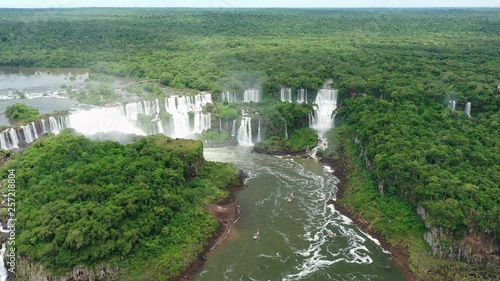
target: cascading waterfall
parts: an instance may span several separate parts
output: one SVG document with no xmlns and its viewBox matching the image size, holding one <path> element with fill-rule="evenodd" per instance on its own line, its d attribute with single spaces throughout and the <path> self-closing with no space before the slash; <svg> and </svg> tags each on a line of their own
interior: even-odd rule
<svg viewBox="0 0 500 281">
<path fill-rule="evenodd" d="M 160 112 L 159 102 L 158 98 L 153 101 L 145 101 L 130 103 L 126 104 L 122 106 L 122 113 L 126 118 L 130 120 L 137 121 L 138 114 L 143 114 L 148 116 L 152 116 L 156 118 L 160 118 L 158 116 Z"/>
<path fill-rule="evenodd" d="M 325 132 L 333 127 L 334 123 L 334 113 L 337 107 L 337 100 L 338 90 L 320 89 L 316 97 L 313 111 L 310 115 L 309 124 L 310 128 L 312 128 L 320 132 Z"/>
<path fill-rule="evenodd" d="M 450 100 L 448 104 L 448 108 L 452 111 L 455 111 L 456 107 L 456 101 L 454 100 Z"/>
<path fill-rule="evenodd" d="M 292 96 L 291 89 L 289 88 L 282 88 L 281 91 L 281 101 L 283 102 L 287 102 L 291 103 L 292 101 Z"/>
<path fill-rule="evenodd" d="M 52 117 L 49 117 L 50 132 L 54 134 L 59 134 L 61 130 L 61 128 L 58 123 L 55 117 L 50 116 Z"/>
<path fill-rule="evenodd" d="M 212 103 L 211 94 L 207 93 L 203 93 L 195 96 L 172 96 L 166 99 L 165 104 L 166 112 L 170 114 L 170 131 L 166 134 L 172 137 L 188 137 L 196 133 L 200 133 L 211 128 L 211 117 L 209 113 L 203 113 L 202 108 L 206 103 Z M 194 120 L 194 126 L 191 128 L 190 121 L 190 114 Z"/>
<path fill-rule="evenodd" d="M 34 133 L 34 139 L 38 139 L 39 137 L 37 131 L 36 126 L 34 122 L 31 122 L 32 129 Z"/>
<path fill-rule="evenodd" d="M 308 103 L 307 98 L 307 90 L 305 89 L 299 89 L 297 92 L 297 103 Z"/>
<path fill-rule="evenodd" d="M 0 250 L 0 281 L 6 281 L 8 277 L 8 273 L 6 268 L 4 259 L 5 257 L 6 247 L 5 243 L 2 243 L 2 247 Z"/>
<path fill-rule="evenodd" d="M 161 134 L 165 134 L 163 124 L 161 119 L 158 119 L 157 123 L 158 129 L 158 133 Z"/>
<path fill-rule="evenodd" d="M 465 106 L 465 112 L 470 118 L 471 114 L 470 116 L 471 110 L 471 103 L 469 102 L 467 102 Z"/>
<path fill-rule="evenodd" d="M 9 129 L 9 134 L 11 141 L 11 145 L 9 149 L 12 148 L 18 148 L 19 138 L 17 136 L 17 132 L 12 128 Z"/>
<path fill-rule="evenodd" d="M 18 148 L 20 141 L 31 143 L 45 133 L 59 134 L 63 128 L 73 128 L 78 132 L 87 135 L 99 133 L 119 132 L 128 134 L 147 135 L 136 126 L 138 113 L 153 117 L 148 129 L 152 134 L 164 134 L 174 137 L 189 137 L 196 133 L 200 133 L 211 128 L 211 113 L 202 113 L 202 107 L 206 104 L 212 102 L 211 93 L 201 93 L 194 96 L 171 96 L 165 100 L 165 108 L 161 107 L 158 99 L 151 101 L 144 101 L 111 107 L 94 108 L 73 113 L 68 116 L 63 115 L 40 120 L 39 128 L 41 132 L 37 131 L 37 124 L 33 122 L 17 129 L 11 128 L 0 133 L 0 149 L 11 149 Z M 165 127 L 159 115 L 164 111 L 170 115 L 169 122 L 169 131 L 165 132 Z M 221 119 L 218 125 L 221 129 Z"/>
<path fill-rule="evenodd" d="M 46 123 L 45 119 L 41 119 L 42 129 L 42 134 L 48 133 L 47 132 Z"/>
<path fill-rule="evenodd" d="M 237 103 L 237 97 L 236 93 L 227 92 L 223 92 L 222 95 L 222 102 L 227 101 L 229 103 Z"/>
<path fill-rule="evenodd" d="M 201 133 L 206 130 L 211 129 L 211 117 L 210 113 L 206 113 L 208 114 L 195 114 L 194 119 L 194 129 L 193 127 L 194 133 Z"/>
<path fill-rule="evenodd" d="M 1 133 L 0 134 L 0 148 L 3 149 L 8 149 L 7 141 L 6 137 L 3 132 Z"/>
<path fill-rule="evenodd" d="M 244 97 L 243 102 L 260 102 L 260 98 L 259 91 L 255 89 L 249 89 L 245 91 L 244 92 Z"/>
<path fill-rule="evenodd" d="M 35 138 L 30 129 L 30 126 L 22 126 L 21 129 L 23 132 L 25 140 L 27 143 L 31 143 L 33 142 Z"/>
<path fill-rule="evenodd" d="M 261 118 L 259 118 L 258 129 L 257 142 L 261 142 L 262 141 L 261 136 Z"/>
<path fill-rule="evenodd" d="M 311 154 L 314 157 L 318 148 L 326 149 L 328 145 L 325 135 L 326 132 L 332 128 L 333 128 L 334 124 L 335 111 L 337 107 L 338 90 L 320 89 L 316 97 L 313 112 L 310 113 L 309 118 L 309 127 L 317 131 L 320 139 L 317 147 L 313 149 Z"/>
<path fill-rule="evenodd" d="M 55 117 L 50 117 L 49 120 L 48 130 L 45 119 L 40 120 L 42 131 L 40 134 L 34 121 L 24 126 L 21 126 L 17 128 L 10 128 L 0 133 L 0 148 L 7 150 L 18 148 L 20 142 L 32 143 L 42 135 L 46 133 L 50 133 L 57 134 L 63 129 L 68 127 L 67 116 L 59 116 Z"/>
<path fill-rule="evenodd" d="M 290 139 L 288 137 L 287 125 L 287 122 L 285 119 L 285 126 L 284 131 L 286 140 Z"/>
<path fill-rule="evenodd" d="M 233 121 L 231 133 L 231 137 L 233 137 L 233 139 L 236 135 L 236 119 L 234 120 Z"/>
<path fill-rule="evenodd" d="M 252 137 L 251 118 L 249 117 L 242 117 L 241 124 L 238 130 L 238 135 L 237 139 L 240 146 L 253 146 Z"/>
</svg>

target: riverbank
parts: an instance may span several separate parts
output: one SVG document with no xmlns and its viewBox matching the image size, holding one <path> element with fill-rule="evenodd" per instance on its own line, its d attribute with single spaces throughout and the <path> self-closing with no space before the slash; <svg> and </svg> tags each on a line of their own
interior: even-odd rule
<svg viewBox="0 0 500 281">
<path fill-rule="evenodd" d="M 329 158 L 322 158 L 321 162 L 329 165 L 332 169 L 334 174 L 339 180 L 337 186 L 336 201 L 330 202 L 330 203 L 335 204 L 335 208 L 345 215 L 352 219 L 358 227 L 378 240 L 383 248 L 390 251 L 391 255 L 400 269 L 402 270 L 407 281 L 413 281 L 417 280 L 416 276 L 412 271 L 409 264 L 409 255 L 403 247 L 396 246 L 388 242 L 384 235 L 374 230 L 371 223 L 363 218 L 362 214 L 356 211 L 343 201 L 348 185 L 348 177 L 351 163 L 348 163 L 349 160 L 344 157 L 337 158 L 339 159 Z"/>
<path fill-rule="evenodd" d="M 204 207 L 208 213 L 216 218 L 219 223 L 219 227 L 212 238 L 208 239 L 206 242 L 206 246 L 203 252 L 190 264 L 186 270 L 177 277 L 170 281 L 190 281 L 194 275 L 200 271 L 210 252 L 214 250 L 220 246 L 229 234 L 232 226 L 238 219 L 240 214 L 236 201 L 235 193 L 245 187 L 243 182 L 245 175 L 240 171 L 240 185 L 238 186 L 229 188 L 229 196 L 226 198 L 214 204 L 211 204 Z"/>
</svg>

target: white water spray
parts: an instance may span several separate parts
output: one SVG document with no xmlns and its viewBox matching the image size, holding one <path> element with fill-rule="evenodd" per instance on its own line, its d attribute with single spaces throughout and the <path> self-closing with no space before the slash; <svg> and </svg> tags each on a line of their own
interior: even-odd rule
<svg viewBox="0 0 500 281">
<path fill-rule="evenodd" d="M 471 103 L 469 102 L 467 102 L 465 106 L 465 112 L 470 118 L 471 114 L 470 116 L 471 110 Z"/>
<path fill-rule="evenodd" d="M 292 101 L 292 96 L 291 89 L 289 88 L 282 88 L 281 91 L 281 101 L 283 102 L 287 102 L 291 103 Z"/>
<path fill-rule="evenodd" d="M 260 102 L 260 98 L 259 91 L 255 89 L 249 89 L 245 91 L 244 92 L 244 97 L 243 102 Z"/>
<path fill-rule="evenodd" d="M 297 92 L 297 103 L 308 103 L 307 98 L 307 90 L 305 89 L 299 89 Z"/>
<path fill-rule="evenodd" d="M 334 127 L 334 122 L 335 112 L 337 108 L 337 103 L 338 91 L 334 89 L 333 90 L 327 89 L 321 89 L 318 93 L 315 100 L 314 110 L 310 113 L 309 120 L 309 127 L 317 131 L 319 136 L 319 141 L 318 146 L 313 149 L 311 153 L 312 156 L 315 157 L 318 148 L 322 149 L 326 149 L 328 145 L 326 138 L 325 133 L 329 130 Z"/>
<path fill-rule="evenodd" d="M 249 117 L 242 117 L 241 124 L 238 130 L 238 135 L 237 139 L 240 146 L 253 146 L 252 137 L 251 118 Z"/>
<path fill-rule="evenodd" d="M 227 92 L 223 92 L 222 95 L 222 100 L 223 102 L 226 101 L 229 103 L 237 103 L 237 97 L 236 93 Z"/>
<path fill-rule="evenodd" d="M 231 137 L 233 137 L 233 139 L 236 135 L 236 119 L 234 120 L 233 121 L 231 133 Z"/>
<path fill-rule="evenodd" d="M 315 100 L 314 110 L 310 115 L 310 119 L 309 126 L 314 129 L 322 133 L 326 132 L 333 127 L 334 121 L 335 111 L 337 107 L 337 99 L 338 91 L 336 90 L 321 89 L 318 93 Z"/>
</svg>

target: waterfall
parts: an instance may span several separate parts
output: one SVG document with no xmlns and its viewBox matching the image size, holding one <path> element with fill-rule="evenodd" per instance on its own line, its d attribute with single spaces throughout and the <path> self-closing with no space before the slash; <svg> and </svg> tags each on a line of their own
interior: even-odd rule
<svg viewBox="0 0 500 281">
<path fill-rule="evenodd" d="M 46 123 L 45 119 L 41 119 L 42 129 L 42 134 L 48 133 L 47 132 Z"/>
<path fill-rule="evenodd" d="M 212 128 L 210 113 L 203 113 L 203 106 L 212 102 L 211 93 L 201 93 L 194 96 L 173 96 L 166 98 L 164 104 L 157 99 L 150 101 L 144 101 L 109 107 L 99 107 L 72 113 L 68 116 L 63 115 L 40 120 L 40 124 L 32 122 L 17 129 L 11 128 L 0 133 L 0 149 L 17 149 L 20 139 L 30 143 L 39 138 L 39 136 L 47 133 L 58 134 L 65 128 L 70 128 L 85 135 L 92 135 L 98 133 L 118 132 L 127 134 L 146 135 L 146 133 L 136 126 L 138 113 L 153 117 L 146 130 L 153 134 L 163 134 L 173 137 L 190 137 L 197 133 L 201 133 Z M 167 126 L 159 117 L 163 111 L 170 115 Z M 221 118 L 219 120 L 219 129 L 222 130 Z M 37 125 L 41 131 L 37 131 Z"/>
<path fill-rule="evenodd" d="M 143 114 L 149 116 L 158 116 L 160 112 L 159 100 L 155 99 L 154 101 L 145 101 L 130 103 L 121 106 L 121 111 L 122 115 L 128 119 L 133 121 L 137 121 L 137 114 Z"/>
<path fill-rule="evenodd" d="M 307 98 L 307 90 L 303 89 L 299 89 L 297 92 L 297 103 L 308 103 Z"/>
<path fill-rule="evenodd" d="M 100 116 L 98 129 L 93 123 L 87 126 L 78 120 L 81 116 L 74 115 L 70 119 L 73 121 L 71 126 L 85 134 L 93 134 L 99 132 L 108 132 L 115 131 L 133 134 L 145 135 L 136 125 L 138 114 L 143 114 L 152 117 L 152 122 L 157 122 L 151 128 L 151 132 L 163 134 L 173 137 L 189 137 L 196 133 L 200 133 L 211 128 L 211 120 L 210 114 L 202 113 L 202 107 L 206 104 L 212 102 L 211 93 L 201 93 L 194 96 L 172 96 L 165 98 L 164 104 L 158 100 L 129 103 L 122 106 L 93 109 L 96 116 Z M 168 122 L 168 129 L 167 133 L 160 118 L 160 112 L 167 112 L 170 116 Z"/>
<path fill-rule="evenodd" d="M 193 96 L 172 96 L 165 99 L 165 106 L 166 112 L 170 114 L 170 131 L 168 135 L 172 137 L 189 137 L 195 133 L 200 133 L 211 128 L 211 115 L 208 113 L 202 113 L 202 107 L 206 104 L 212 102 L 211 95 L 212 94 L 206 93 Z M 190 114 L 194 120 L 194 127 L 192 128 L 190 124 Z"/>
<path fill-rule="evenodd" d="M 456 107 L 456 101 L 454 100 L 450 100 L 448 104 L 448 108 L 452 111 L 455 111 Z"/>
<path fill-rule="evenodd" d="M 5 243 L 2 243 L 2 247 L 0 250 L 0 281 L 6 281 L 8 277 L 8 273 L 6 268 L 4 259 L 5 257 L 6 247 Z"/>
<path fill-rule="evenodd" d="M 242 146 L 253 146 L 252 137 L 251 118 L 249 117 L 242 117 L 241 124 L 238 130 L 238 134 L 237 141 L 238 139 L 238 144 Z"/>
<path fill-rule="evenodd" d="M 469 102 L 467 102 L 465 106 L 465 112 L 470 118 L 471 114 L 470 116 L 471 108 L 471 103 Z"/>
<path fill-rule="evenodd" d="M 233 139 L 236 135 L 236 119 L 234 120 L 233 121 L 231 133 L 231 137 L 233 137 Z"/>
<path fill-rule="evenodd" d="M 257 142 L 261 142 L 262 141 L 261 136 L 261 118 L 259 118 L 258 129 Z"/>
<path fill-rule="evenodd" d="M 314 129 L 320 132 L 325 132 L 333 127 L 334 123 L 334 113 L 337 107 L 337 90 L 320 89 L 317 95 L 313 111 L 310 116 L 309 126 Z"/>
<path fill-rule="evenodd" d="M 338 90 L 322 89 L 318 91 L 314 104 L 313 112 L 310 113 L 309 118 L 309 127 L 315 129 L 318 133 L 319 137 L 319 141 L 318 146 L 314 148 L 311 152 L 311 156 L 315 159 L 318 148 L 325 149 L 327 148 L 328 144 L 325 134 L 329 129 L 333 128 L 334 124 L 335 111 L 337 107 L 337 102 Z"/>
<path fill-rule="evenodd" d="M 40 137 L 39 133 L 37 131 L 37 126 L 34 121 L 24 126 L 21 126 L 16 129 L 12 127 L 0 133 L 0 148 L 7 150 L 18 148 L 20 140 L 27 143 L 31 143 Z M 52 133 L 57 134 L 63 129 L 68 127 L 68 123 L 67 116 L 59 116 L 55 117 L 49 117 L 49 130 L 48 132 Z M 45 120 L 41 118 L 40 123 L 43 130 L 47 130 Z"/>
<path fill-rule="evenodd" d="M 219 132 L 222 133 L 223 132 L 222 125 L 221 117 L 219 117 Z"/>
<path fill-rule="evenodd" d="M 282 88 L 281 91 L 281 101 L 283 102 L 287 102 L 291 103 L 292 101 L 292 96 L 291 89 L 289 88 Z"/>
<path fill-rule="evenodd" d="M 11 140 L 11 144 L 10 148 L 18 148 L 18 146 L 19 140 L 17 136 L 17 132 L 12 128 L 10 128 L 9 131 L 9 135 Z"/>
<path fill-rule="evenodd" d="M 36 128 L 36 126 L 34 122 L 31 122 L 32 127 L 34 134 L 34 138 L 37 139 L 39 138 Z"/>
<path fill-rule="evenodd" d="M 286 140 L 290 139 L 288 137 L 287 126 L 287 122 L 285 119 L 285 126 L 284 131 Z"/>
<path fill-rule="evenodd" d="M 243 102 L 259 102 L 260 100 L 259 91 L 255 89 L 249 89 L 245 91 L 244 92 L 244 97 Z"/>
<path fill-rule="evenodd" d="M 35 139 L 30 129 L 30 126 L 28 125 L 24 126 L 21 127 L 21 128 L 23 132 L 25 139 L 26 142 L 28 143 L 32 143 L 34 140 Z"/>
<path fill-rule="evenodd" d="M 51 116 L 52 117 L 49 117 L 50 132 L 54 134 L 59 134 L 61 130 L 61 129 L 58 123 L 55 118 Z"/>
<path fill-rule="evenodd" d="M 162 121 L 161 119 L 158 119 L 157 123 L 158 129 L 158 133 L 161 134 L 165 134 Z"/>
<path fill-rule="evenodd" d="M 194 125 L 193 132 L 196 133 L 201 133 L 206 130 L 211 129 L 211 117 L 210 113 L 204 114 L 199 113 L 195 113 L 194 120 Z"/>
<path fill-rule="evenodd" d="M 9 147 L 7 143 L 8 143 L 7 140 L 7 135 L 6 131 L 4 131 L 0 133 L 0 148 L 5 150 L 9 149 Z"/>
<path fill-rule="evenodd" d="M 236 93 L 224 92 L 222 94 L 222 102 L 227 101 L 229 103 L 237 103 L 237 100 Z"/>
</svg>

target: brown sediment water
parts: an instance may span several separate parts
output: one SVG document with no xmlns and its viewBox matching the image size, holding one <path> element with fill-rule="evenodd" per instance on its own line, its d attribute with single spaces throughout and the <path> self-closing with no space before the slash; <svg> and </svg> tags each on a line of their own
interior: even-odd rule
<svg viewBox="0 0 500 281">
<path fill-rule="evenodd" d="M 404 275 L 388 252 L 376 242 L 375 238 L 363 231 L 350 219 L 336 209 L 335 205 L 328 204 L 329 200 L 335 200 L 339 180 L 333 175 L 332 171 L 316 160 L 297 157 L 279 157 L 251 153 L 249 149 L 232 148 L 206 149 L 205 156 L 208 160 L 234 163 L 241 169 L 248 173 L 247 187 L 235 194 L 236 203 L 241 209 L 241 215 L 237 222 L 232 225 L 232 232 L 236 233 L 222 243 L 219 248 L 210 254 L 198 273 L 193 276 L 193 281 L 216 280 L 401 280 L 405 280 Z M 256 231 L 260 232 L 261 238 L 255 241 L 252 236 Z M 293 192 L 295 198 L 292 203 L 287 201 L 288 196 Z M 328 235 L 330 230 L 338 235 L 332 240 Z"/>
</svg>

